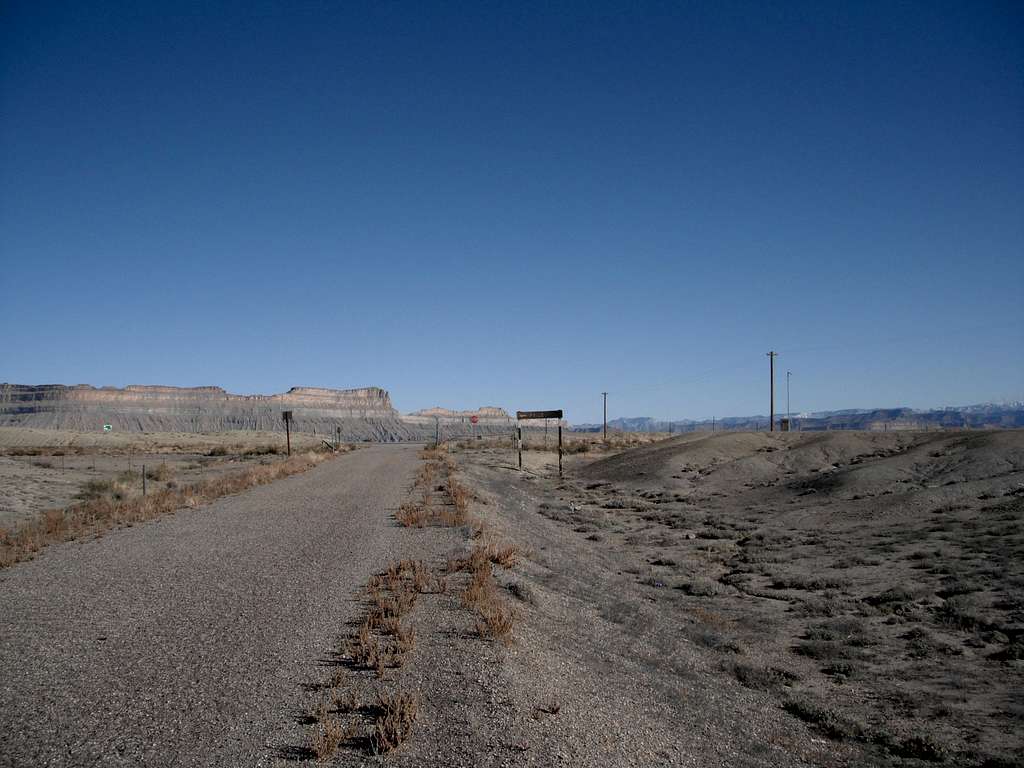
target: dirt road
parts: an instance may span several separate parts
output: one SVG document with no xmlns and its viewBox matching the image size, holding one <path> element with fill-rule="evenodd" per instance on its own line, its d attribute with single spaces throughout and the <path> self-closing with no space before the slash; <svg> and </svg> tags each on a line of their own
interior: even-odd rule
<svg viewBox="0 0 1024 768">
<path fill-rule="evenodd" d="M 0 766 L 121 765 L 263 765 L 277 762 L 299 738 L 315 661 L 326 656 L 325 642 L 355 613 L 354 597 L 367 578 L 391 557 L 398 535 L 390 513 L 404 498 L 417 464 L 417 446 L 372 446 L 332 461 L 303 474 L 152 523 L 106 534 L 100 539 L 51 547 L 35 561 L 18 565 L 0 574 Z"/>
</svg>

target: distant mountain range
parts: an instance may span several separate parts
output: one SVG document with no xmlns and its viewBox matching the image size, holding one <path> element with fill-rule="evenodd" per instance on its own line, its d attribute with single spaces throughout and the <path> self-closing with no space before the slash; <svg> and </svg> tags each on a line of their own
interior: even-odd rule
<svg viewBox="0 0 1024 768">
<path fill-rule="evenodd" d="M 792 414 L 793 429 L 806 431 L 845 430 L 896 430 L 942 428 L 1024 428 L 1024 401 L 1004 404 L 982 404 L 927 410 L 904 408 L 872 409 L 850 409 Z M 675 432 L 708 431 L 713 429 L 747 431 L 767 429 L 769 421 L 768 415 L 757 415 L 697 420 L 659 420 L 649 417 L 616 418 L 607 422 L 610 429 L 638 432 Z M 575 431 L 594 432 L 602 430 L 602 424 L 580 424 L 573 427 Z M 776 413 L 776 423 L 786 415 Z"/>
</svg>

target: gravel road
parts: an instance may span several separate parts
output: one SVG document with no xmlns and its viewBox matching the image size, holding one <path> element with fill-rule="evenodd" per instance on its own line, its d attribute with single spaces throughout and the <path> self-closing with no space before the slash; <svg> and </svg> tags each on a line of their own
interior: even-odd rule
<svg viewBox="0 0 1024 768">
<path fill-rule="evenodd" d="M 358 612 L 353 598 L 372 573 L 391 560 L 399 533 L 390 516 L 411 485 L 419 449 L 415 446 L 369 446 L 302 474 L 154 522 L 112 532 L 98 539 L 50 547 L 39 558 L 0 573 L 0 766 L 120 765 L 268 765 L 287 755 L 310 697 L 307 690 L 339 629 Z"/>
</svg>

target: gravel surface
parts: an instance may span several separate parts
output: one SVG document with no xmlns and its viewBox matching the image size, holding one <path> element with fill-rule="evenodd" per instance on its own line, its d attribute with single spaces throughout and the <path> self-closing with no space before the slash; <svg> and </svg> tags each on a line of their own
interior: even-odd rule
<svg viewBox="0 0 1024 768">
<path fill-rule="evenodd" d="M 370 575 L 393 558 L 400 533 L 390 515 L 407 493 L 417 466 L 418 446 L 372 446 L 328 462 L 308 472 L 151 523 L 81 542 L 50 547 L 37 559 L 0 573 L 0 765 L 264 765 L 278 762 L 300 732 L 316 661 L 324 656 L 325 642 L 358 612 L 355 597 Z"/>
</svg>

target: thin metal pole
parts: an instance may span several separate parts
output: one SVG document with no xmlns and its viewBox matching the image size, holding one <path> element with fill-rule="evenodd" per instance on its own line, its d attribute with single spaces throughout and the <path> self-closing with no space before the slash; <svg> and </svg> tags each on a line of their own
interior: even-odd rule
<svg viewBox="0 0 1024 768">
<path fill-rule="evenodd" d="M 791 425 L 790 397 L 790 384 L 791 372 L 787 371 L 786 377 L 787 389 L 787 422 Z"/>
<path fill-rule="evenodd" d="M 290 458 L 291 453 L 290 448 L 290 419 L 285 419 L 286 427 L 287 454 Z"/>
<path fill-rule="evenodd" d="M 770 388 L 770 410 L 769 431 L 774 431 L 774 360 L 777 355 L 774 351 L 771 351 L 766 354 L 770 359 L 770 375 L 771 379 Z"/>
<path fill-rule="evenodd" d="M 607 434 L 607 392 L 602 392 L 603 398 L 603 438 L 605 442 L 608 439 Z"/>
<path fill-rule="evenodd" d="M 145 463 L 142 466 L 142 489 L 143 495 L 145 498 L 147 492 L 146 485 L 146 474 Z"/>
</svg>

